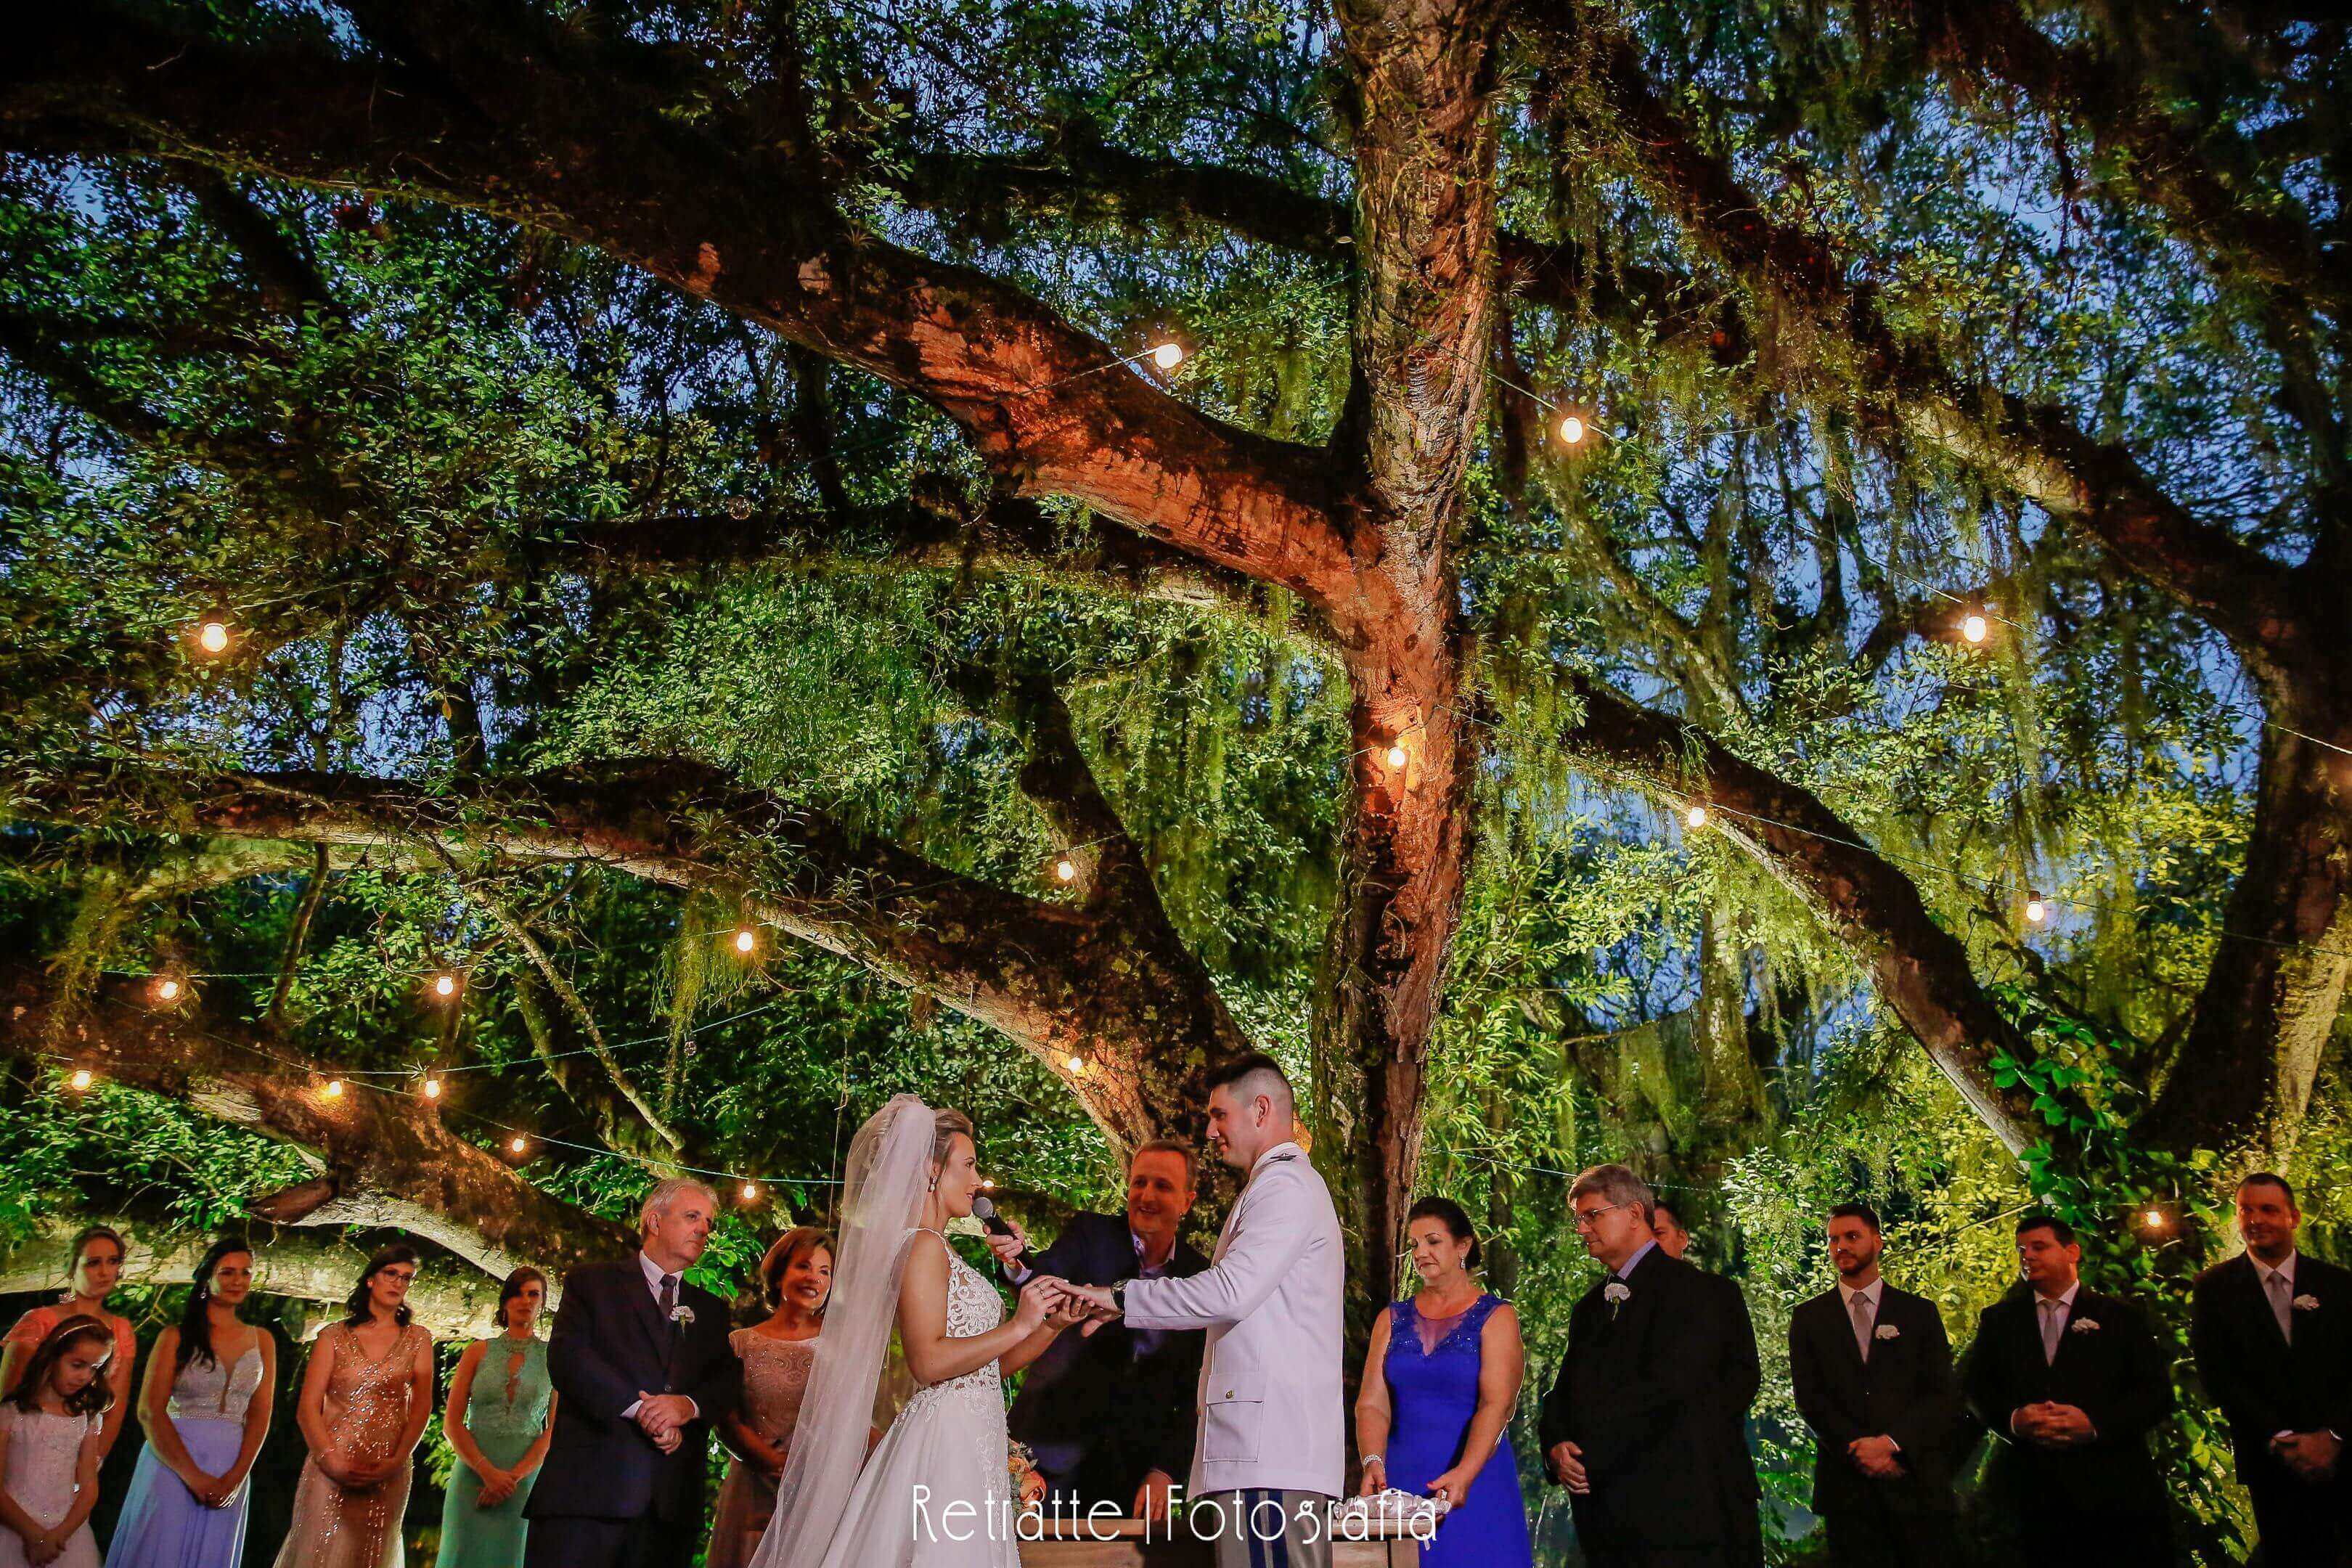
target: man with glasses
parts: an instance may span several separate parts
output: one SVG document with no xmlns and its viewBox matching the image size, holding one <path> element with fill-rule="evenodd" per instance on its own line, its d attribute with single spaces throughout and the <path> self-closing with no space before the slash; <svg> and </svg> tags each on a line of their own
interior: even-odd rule
<svg viewBox="0 0 2352 1568">
<path fill-rule="evenodd" d="M 1595 1568 L 1752 1568 L 1762 1561 L 1756 1477 L 1743 1426 L 1759 1384 L 1756 1341 L 1738 1288 L 1671 1256 L 1656 1243 L 1652 1190 L 1626 1166 L 1597 1165 L 1580 1175 L 1570 1192 L 1576 1226 L 1587 1252 L 1607 1270 L 1571 1310 L 1568 1352 L 1540 1413 L 1539 1430 L 1550 1474 L 1568 1489 L 1580 1548 Z"/>
</svg>

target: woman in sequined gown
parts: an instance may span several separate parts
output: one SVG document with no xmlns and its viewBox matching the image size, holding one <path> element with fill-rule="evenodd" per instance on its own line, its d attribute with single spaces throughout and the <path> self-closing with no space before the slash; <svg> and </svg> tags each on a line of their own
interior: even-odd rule
<svg viewBox="0 0 2352 1568">
<path fill-rule="evenodd" d="M 416 1254 L 405 1246 L 394 1246 L 372 1258 L 351 1299 L 347 1318 L 319 1335 L 298 1403 L 298 1420 L 310 1450 L 298 1484 L 289 1534 L 276 1560 L 277 1568 L 403 1568 L 402 1524 L 411 1487 L 413 1452 L 433 1408 L 434 1369 L 430 1334 L 411 1321 L 404 1299 L 416 1270 Z"/>
<path fill-rule="evenodd" d="M 535 1335 L 535 1324 L 547 1293 L 546 1277 L 534 1268 L 516 1269 L 502 1285 L 499 1309 L 503 1332 L 467 1347 L 454 1373 L 444 1418 L 445 1432 L 460 1460 L 445 1495 L 437 1563 L 440 1568 L 520 1568 L 530 1527 L 523 1511 L 549 1446 L 556 1396 L 549 1377 L 546 1343 Z"/>
<path fill-rule="evenodd" d="M 236 1315 L 252 1286 L 252 1254 L 244 1242 L 225 1240 L 212 1246 L 199 1263 L 182 1322 L 161 1334 L 152 1353 L 138 1413 L 147 1436 L 108 1552 L 108 1568 L 237 1568 L 243 1558 L 249 1489 L 245 1483 L 269 1427 L 276 1373 L 276 1342 Z"/>
<path fill-rule="evenodd" d="M 761 1271 L 773 1311 L 764 1323 L 734 1331 L 730 1341 L 744 1368 L 742 1405 L 724 1418 L 729 1445 L 748 1458 L 731 1459 L 719 1499 L 704 1568 L 748 1568 L 775 1510 L 777 1480 L 784 1467 L 814 1358 L 824 1302 L 831 1288 L 833 1239 L 818 1226 L 800 1226 L 784 1233 L 762 1258 Z"/>
</svg>

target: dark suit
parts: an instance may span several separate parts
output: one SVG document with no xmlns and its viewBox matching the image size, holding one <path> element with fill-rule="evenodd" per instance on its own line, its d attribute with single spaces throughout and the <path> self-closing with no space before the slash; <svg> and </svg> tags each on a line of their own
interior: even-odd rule
<svg viewBox="0 0 2352 1568">
<path fill-rule="evenodd" d="M 1033 1447 L 1048 1485 L 1083 1509 L 1108 1500 L 1126 1514 L 1148 1472 L 1158 1468 L 1181 1484 L 1191 1471 L 1195 1428 L 1195 1405 L 1205 1336 L 1198 1330 L 1142 1334 L 1114 1321 L 1089 1336 L 1065 1332 L 1029 1369 L 1008 1418 L 1012 1437 Z M 1051 1246 L 1030 1260 L 1035 1271 L 1086 1285 L 1105 1286 L 1139 1275 L 1132 1234 L 1124 1213 L 1076 1215 Z M 1188 1278 L 1208 1268 L 1208 1258 L 1180 1240 L 1166 1265 L 1169 1278 Z"/>
<path fill-rule="evenodd" d="M 2316 1302 L 2313 1308 L 2291 1309 L 2293 1341 L 2284 1338 L 2252 1259 L 2242 1254 L 2206 1270 L 2195 1282 L 2191 1346 L 2203 1385 L 2230 1422 L 2238 1476 L 2253 1500 L 2264 1563 L 2318 1568 L 2352 1562 L 2352 1467 L 2340 1459 L 2336 1476 L 2317 1486 L 2303 1481 L 2271 1453 L 2270 1439 L 2280 1432 L 2329 1431 L 2352 1436 L 2352 1272 L 2298 1253 L 2293 1268 L 2293 1295 Z"/>
<path fill-rule="evenodd" d="M 681 1280 L 677 1302 L 691 1313 L 690 1323 L 666 1323 L 636 1255 L 623 1262 L 586 1266 L 567 1275 L 549 1345 L 548 1372 L 560 1397 L 550 1447 L 526 1510 L 530 1525 L 526 1552 L 528 1568 L 684 1568 L 701 1543 L 703 1484 L 710 1426 L 739 1401 L 740 1368 L 730 1344 L 727 1305 L 715 1294 Z M 623 1411 L 638 1403 L 641 1392 L 686 1394 L 699 1410 L 675 1454 L 663 1455 Z"/>
<path fill-rule="evenodd" d="M 2170 1536 L 2164 1488 L 2148 1449 L 2148 1435 L 2173 1409 L 2173 1393 L 2167 1360 L 2140 1309 L 2084 1287 L 2074 1300 L 2054 1362 L 2046 1360 L 2035 1293 L 2021 1289 L 1985 1310 L 1963 1364 L 1962 1380 L 1970 1408 L 1997 1438 L 1988 1489 L 2021 1528 L 2021 1546 L 2027 1562 L 2077 1568 L 2094 1542 L 2117 1563 L 2168 1563 Z M 2053 1447 L 2017 1439 L 2011 1431 L 2011 1415 L 2019 1407 L 2047 1400 L 2083 1409 L 2096 1430 L 2095 1438 L 2077 1446 Z"/>
<path fill-rule="evenodd" d="M 1623 1302 L 1605 1299 L 1612 1276 L 1596 1283 L 1572 1309 L 1568 1352 L 1540 1413 L 1539 1437 L 1546 1454 L 1562 1440 L 1579 1445 L 1591 1484 L 1589 1495 L 1570 1497 L 1579 1542 L 1589 1562 L 1605 1568 L 1654 1564 L 1690 1568 L 1760 1564 L 1759 1493 L 1743 1428 L 1760 1380 L 1752 1326 L 1738 1286 L 1653 1248 L 1633 1263 Z"/>
<path fill-rule="evenodd" d="M 1843 1293 L 1838 1288 L 1803 1302 L 1792 1313 L 1789 1332 L 1791 1377 L 1798 1408 L 1817 1439 L 1812 1510 L 1824 1520 L 1832 1563 L 1933 1565 L 1949 1558 L 1955 1505 L 1952 1467 L 1966 1437 L 1968 1419 L 1941 1317 L 1932 1302 L 1882 1282 L 1868 1360 L 1861 1352 Z M 1883 1435 L 1897 1444 L 1904 1474 L 1885 1480 L 1865 1475 L 1845 1451 L 1853 1440 Z"/>
</svg>

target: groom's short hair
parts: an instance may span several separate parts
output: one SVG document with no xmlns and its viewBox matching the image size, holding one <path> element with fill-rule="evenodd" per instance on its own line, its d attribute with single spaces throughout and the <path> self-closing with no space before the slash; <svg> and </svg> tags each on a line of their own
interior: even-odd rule
<svg viewBox="0 0 2352 1568">
<path fill-rule="evenodd" d="M 1589 1193 L 1603 1195 L 1611 1205 L 1638 1205 L 1646 1224 L 1654 1219 L 1656 1201 L 1653 1189 L 1629 1167 L 1616 1163 L 1591 1167 L 1578 1176 L 1570 1192 L 1570 1204 Z"/>
<path fill-rule="evenodd" d="M 1210 1071 L 1206 1086 L 1210 1092 L 1223 1087 L 1234 1090 L 1237 1098 L 1248 1100 L 1262 1092 L 1295 1109 L 1296 1100 L 1290 1080 L 1278 1062 L 1265 1053 L 1249 1052 Z"/>
</svg>

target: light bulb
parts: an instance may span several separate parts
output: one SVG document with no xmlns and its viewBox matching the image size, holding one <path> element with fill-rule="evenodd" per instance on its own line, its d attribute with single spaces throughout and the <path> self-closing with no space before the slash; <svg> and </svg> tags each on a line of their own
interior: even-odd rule
<svg viewBox="0 0 2352 1568">
<path fill-rule="evenodd" d="M 982 1178 L 981 1186 L 985 1190 L 992 1191 L 996 1187 L 992 1178 Z"/>
<path fill-rule="evenodd" d="M 2160 1227 L 2165 1222 L 2165 1217 L 2161 1211 L 2150 1208 L 2145 1215 L 2146 1223 L 2152 1227 Z"/>
<path fill-rule="evenodd" d="M 1580 444 L 1586 436 L 1588 428 L 1585 422 L 1577 415 L 1571 414 L 1567 416 L 1560 421 L 1559 431 L 1564 445 L 1574 446 Z"/>
<path fill-rule="evenodd" d="M 323 1087 L 323 1095 L 330 1100 L 340 1100 L 344 1094 L 344 1083 L 339 1079 L 330 1079 Z"/>
<path fill-rule="evenodd" d="M 2046 920 L 2048 910 L 2044 900 L 2038 893 L 2030 896 L 2024 907 L 2025 918 L 2029 923 L 2039 925 Z"/>
<path fill-rule="evenodd" d="M 436 976 L 433 984 L 433 989 L 437 997 L 446 998 L 453 995 L 457 985 L 454 975 L 444 973 Z"/>
<path fill-rule="evenodd" d="M 748 496 L 737 496 L 730 499 L 727 504 L 727 509 L 731 518 L 739 521 L 748 520 L 753 510 L 753 501 Z"/>
<path fill-rule="evenodd" d="M 207 620 L 201 625 L 197 633 L 197 643 L 205 653 L 216 655 L 226 651 L 230 639 L 229 627 L 220 620 Z"/>
<path fill-rule="evenodd" d="M 511 1138 L 508 1146 L 511 1153 L 519 1155 L 524 1153 L 528 1145 L 526 1138 L 519 1134 Z"/>
<path fill-rule="evenodd" d="M 1171 371 L 1177 367 L 1184 356 L 1184 351 L 1181 345 L 1171 341 L 1156 345 L 1150 352 L 1151 360 L 1161 371 Z"/>
<path fill-rule="evenodd" d="M 739 953 L 749 954 L 754 951 L 757 940 L 754 931 L 748 927 L 736 931 L 734 938 L 734 947 Z"/>
<path fill-rule="evenodd" d="M 159 1000 L 167 1004 L 175 1001 L 181 993 L 181 984 L 177 979 L 167 976 L 158 980 L 155 988 L 155 993 Z"/>
<path fill-rule="evenodd" d="M 740 1191 L 741 1199 L 746 1203 L 756 1202 L 760 1194 L 760 1190 L 756 1183 L 747 1182 L 742 1184 Z"/>
<path fill-rule="evenodd" d="M 70 1087 L 77 1091 L 88 1091 L 94 1083 L 94 1074 L 89 1068 L 77 1068 L 71 1075 L 69 1079 Z"/>
<path fill-rule="evenodd" d="M 1402 770 L 1409 761 L 1409 752 L 1401 742 L 1391 745 L 1385 752 L 1385 759 L 1389 767 L 1393 770 Z"/>
<path fill-rule="evenodd" d="M 1961 633 L 1965 640 L 1971 644 L 1982 644 L 1989 634 L 1989 624 L 1986 617 L 1980 614 L 1971 613 L 1965 617 L 1961 625 Z"/>
<path fill-rule="evenodd" d="M 1705 828 L 1708 820 L 1708 813 L 1705 805 L 1695 804 L 1686 808 L 1684 817 L 1687 829 L 1696 830 Z"/>
<path fill-rule="evenodd" d="M 1066 883 L 1074 881 L 1078 874 L 1078 868 L 1073 859 L 1066 855 L 1057 859 L 1055 868 L 1055 874 L 1057 879 Z"/>
<path fill-rule="evenodd" d="M 427 1076 L 422 1086 L 422 1093 L 428 1100 L 438 1100 L 443 1092 L 443 1083 L 436 1078 Z"/>
<path fill-rule="evenodd" d="M 1087 1069 L 1087 1062 L 1083 1056 L 1073 1054 L 1067 1058 L 1067 1068 L 1073 1075 L 1083 1076 Z"/>
</svg>

